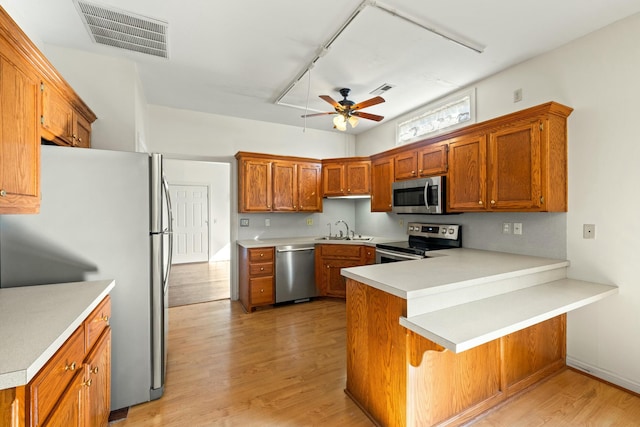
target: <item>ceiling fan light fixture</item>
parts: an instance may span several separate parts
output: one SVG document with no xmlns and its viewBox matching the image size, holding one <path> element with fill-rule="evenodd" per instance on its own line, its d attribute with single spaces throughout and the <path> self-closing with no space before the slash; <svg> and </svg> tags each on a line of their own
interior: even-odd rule
<svg viewBox="0 0 640 427">
<path fill-rule="evenodd" d="M 345 118 L 342 114 L 338 114 L 333 120 L 334 126 L 334 128 L 339 130 L 342 131 L 346 131 L 346 122 Z"/>
<path fill-rule="evenodd" d="M 350 116 L 347 121 L 348 121 L 352 128 L 354 128 L 358 125 L 359 121 L 359 119 L 355 116 Z"/>
</svg>

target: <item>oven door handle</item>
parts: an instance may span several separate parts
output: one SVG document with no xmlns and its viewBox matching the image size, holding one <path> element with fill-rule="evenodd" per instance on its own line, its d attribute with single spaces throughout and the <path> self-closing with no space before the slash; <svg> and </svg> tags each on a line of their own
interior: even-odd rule
<svg viewBox="0 0 640 427">
<path fill-rule="evenodd" d="M 424 259 L 424 257 L 423 256 L 407 254 L 389 251 L 382 249 L 376 248 L 376 254 L 385 255 L 392 257 L 403 258 L 407 260 L 415 260 Z"/>
</svg>

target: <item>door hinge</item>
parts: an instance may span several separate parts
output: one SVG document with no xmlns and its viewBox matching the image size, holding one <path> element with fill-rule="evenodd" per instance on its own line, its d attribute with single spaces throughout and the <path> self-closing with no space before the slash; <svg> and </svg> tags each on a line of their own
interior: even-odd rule
<svg viewBox="0 0 640 427">
<path fill-rule="evenodd" d="M 41 82 L 40 88 L 41 92 L 44 92 L 45 86 L 43 82 Z"/>
<path fill-rule="evenodd" d="M 544 196 L 541 196 L 540 199 L 540 204 L 544 204 Z"/>
<path fill-rule="evenodd" d="M 41 125 L 44 125 L 45 123 L 45 119 L 43 115 L 41 115 L 40 121 Z"/>
<path fill-rule="evenodd" d="M 544 130 L 544 125 L 541 121 L 541 123 L 539 123 L 539 130 L 542 131 Z"/>
</svg>

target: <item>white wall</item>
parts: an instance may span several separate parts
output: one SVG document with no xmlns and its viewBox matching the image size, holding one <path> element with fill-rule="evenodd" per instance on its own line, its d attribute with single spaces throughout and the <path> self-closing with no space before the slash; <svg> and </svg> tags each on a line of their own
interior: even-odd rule
<svg viewBox="0 0 640 427">
<path fill-rule="evenodd" d="M 185 160 L 179 160 L 164 158 L 164 170 L 166 178 L 170 185 L 203 185 L 208 187 L 209 237 L 209 261 L 230 260 L 230 214 L 231 210 L 230 203 L 230 165 L 226 163 L 220 163 Z"/>
<path fill-rule="evenodd" d="M 566 256 L 571 262 L 570 277 L 620 286 L 620 294 L 570 313 L 568 317 L 568 362 L 624 387 L 640 393 L 640 338 L 640 265 L 638 261 L 640 224 L 637 220 L 640 204 L 635 183 L 640 182 L 640 142 L 637 137 L 638 107 L 640 96 L 640 42 L 640 15 L 635 15 L 562 47 L 493 76 L 476 84 L 478 121 L 482 121 L 508 113 L 553 100 L 575 108 L 568 121 L 569 155 L 569 210 L 566 216 Z M 356 148 L 357 155 L 365 155 L 391 148 L 395 137 L 395 120 L 357 137 Z M 583 223 L 596 223 L 596 240 L 585 240 L 581 237 Z M 512 103 L 512 91 L 522 87 L 523 102 Z M 545 247 L 551 252 L 557 252 L 557 238 Z M 556 228 L 557 219 L 536 223 L 536 228 L 548 223 Z M 525 237 L 532 240 L 536 235 L 528 234 L 525 222 Z M 526 222 L 538 219 L 526 217 Z M 489 218 L 496 214 L 483 214 Z M 361 223 L 359 214 L 355 220 Z"/>
</svg>

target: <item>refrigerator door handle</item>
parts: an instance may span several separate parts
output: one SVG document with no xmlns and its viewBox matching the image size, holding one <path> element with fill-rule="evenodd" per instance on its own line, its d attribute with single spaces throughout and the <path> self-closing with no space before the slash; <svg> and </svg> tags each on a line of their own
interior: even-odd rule
<svg viewBox="0 0 640 427">
<path fill-rule="evenodd" d="M 173 233 L 173 218 L 172 207 L 169 190 L 169 186 L 167 180 L 163 175 L 162 180 L 162 188 L 164 193 L 167 206 L 168 221 L 168 225 L 166 229 L 168 233 L 169 241 L 168 256 L 168 260 L 163 279 L 163 291 L 166 292 L 168 285 L 169 276 L 172 262 L 174 238 Z"/>
</svg>

